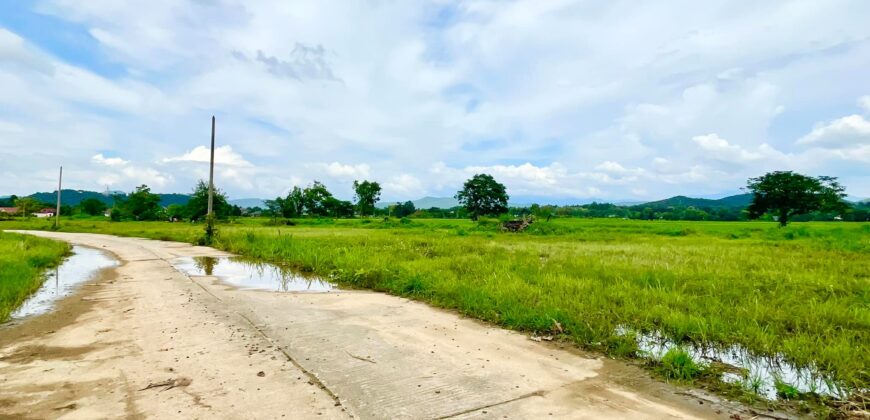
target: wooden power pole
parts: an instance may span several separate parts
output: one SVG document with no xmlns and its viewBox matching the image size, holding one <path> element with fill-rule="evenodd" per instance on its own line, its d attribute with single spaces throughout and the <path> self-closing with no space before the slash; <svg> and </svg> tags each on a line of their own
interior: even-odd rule
<svg viewBox="0 0 870 420">
<path fill-rule="evenodd" d="M 61 199 L 62 177 L 62 166 L 60 166 L 57 195 L 56 213 L 55 216 L 55 227 L 59 227 L 59 220 L 61 208 Z"/>
<path fill-rule="evenodd" d="M 214 184 L 214 161 L 215 139 L 215 118 L 213 115 L 212 119 L 211 132 L 211 149 L 210 162 L 209 185 L 208 196 L 207 217 L 213 217 L 213 206 Z"/>
</svg>

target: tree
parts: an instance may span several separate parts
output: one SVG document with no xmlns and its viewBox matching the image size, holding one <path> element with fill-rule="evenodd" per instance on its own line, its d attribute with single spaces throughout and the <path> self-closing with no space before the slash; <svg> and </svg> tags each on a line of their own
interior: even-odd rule
<svg viewBox="0 0 870 420">
<path fill-rule="evenodd" d="M 301 217 L 304 211 L 304 196 L 303 191 L 299 186 L 294 186 L 285 199 L 280 202 L 280 209 L 282 216 L 288 218 Z"/>
<path fill-rule="evenodd" d="M 95 198 L 89 198 L 80 202 L 79 206 L 82 212 L 91 216 L 102 215 L 108 207 L 103 201 Z"/>
<path fill-rule="evenodd" d="M 185 216 L 191 220 L 196 221 L 202 219 L 207 215 L 208 205 L 208 196 L 209 188 L 207 183 L 203 180 L 199 180 L 193 190 L 190 199 L 185 206 Z M 213 198 L 213 210 L 216 217 L 220 219 L 224 219 L 229 215 L 231 208 L 227 201 L 226 194 L 219 189 L 215 187 Z"/>
<path fill-rule="evenodd" d="M 333 197 L 326 198 L 324 205 L 329 216 L 338 218 L 345 217 L 352 217 L 354 214 L 354 205 L 350 201 L 340 200 Z"/>
<path fill-rule="evenodd" d="M 356 206 L 359 214 L 364 216 L 374 214 L 375 206 L 380 197 L 381 187 L 378 183 L 364 180 L 363 182 L 354 181 L 353 186 L 355 193 Z"/>
<path fill-rule="evenodd" d="M 314 181 L 311 185 L 302 190 L 302 202 L 306 213 L 310 215 L 321 216 L 325 216 L 329 214 L 329 209 L 327 205 L 328 200 L 333 198 L 332 194 L 327 189 L 323 184 L 318 181 Z"/>
<path fill-rule="evenodd" d="M 400 218 L 412 215 L 416 210 L 415 206 L 412 201 L 407 201 L 404 203 L 396 203 L 393 209 L 393 215 Z"/>
<path fill-rule="evenodd" d="M 817 211 L 844 211 L 847 206 L 843 200 L 845 188 L 840 185 L 835 178 L 826 176 L 812 177 L 803 175 L 789 171 L 775 171 L 756 178 L 749 178 L 747 187 L 753 194 L 752 201 L 748 208 L 748 217 L 755 220 L 766 213 L 776 216 L 780 226 L 786 226 L 791 217 Z"/>
<path fill-rule="evenodd" d="M 131 218 L 135 220 L 157 220 L 162 218 L 163 214 L 162 208 L 160 205 L 160 196 L 151 192 L 150 188 L 145 185 L 141 185 L 125 199 L 117 195 L 115 206 L 112 211 L 112 220 L 120 220 L 126 218 Z"/>
<path fill-rule="evenodd" d="M 505 213 L 507 209 L 508 196 L 504 185 L 497 182 L 491 175 L 485 174 L 477 174 L 465 182 L 463 189 L 454 196 L 466 209 L 473 220 L 478 220 L 479 216 L 492 215 L 499 215 Z"/>
<path fill-rule="evenodd" d="M 14 199 L 15 206 L 20 214 L 25 217 L 29 217 L 35 212 L 39 211 L 44 205 L 39 201 L 34 198 L 30 197 L 22 197 Z"/>
<path fill-rule="evenodd" d="M 169 220 L 172 221 L 180 220 L 186 218 L 188 213 L 186 206 L 180 204 L 174 203 L 167 206 L 166 211 L 166 215 Z"/>
<path fill-rule="evenodd" d="M 266 207 L 266 211 L 272 218 L 276 218 L 282 215 L 282 211 L 283 203 L 284 199 L 280 197 L 277 197 L 273 200 L 266 200 L 264 203 Z"/>
</svg>

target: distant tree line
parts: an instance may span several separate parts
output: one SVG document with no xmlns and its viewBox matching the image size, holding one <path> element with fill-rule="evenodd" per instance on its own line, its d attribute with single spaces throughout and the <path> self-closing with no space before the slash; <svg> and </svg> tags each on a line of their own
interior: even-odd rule
<svg viewBox="0 0 870 420">
<path fill-rule="evenodd" d="M 846 203 L 844 189 L 833 177 L 810 177 L 790 172 L 771 172 L 761 177 L 749 179 L 747 188 L 751 193 L 750 205 L 729 205 L 725 206 L 666 204 L 620 205 L 596 202 L 580 205 L 550 205 L 508 206 L 506 187 L 487 174 L 478 174 L 467 180 L 455 196 L 461 205 L 455 207 L 418 209 L 412 201 L 400 202 L 383 207 L 377 206 L 382 189 L 378 182 L 365 180 L 353 182 L 354 202 L 338 199 L 318 180 L 305 187 L 294 186 L 286 196 L 265 201 L 265 208 L 242 208 L 229 204 L 225 193 L 216 188 L 214 199 L 215 216 L 219 219 L 250 216 L 265 216 L 277 218 L 324 217 L 338 218 L 361 217 L 435 218 L 478 220 L 482 217 L 518 218 L 532 216 L 539 220 L 549 220 L 554 217 L 597 218 L 614 218 L 644 220 L 734 221 L 753 219 L 774 220 L 784 225 L 791 221 L 870 221 L 870 202 Z M 109 213 L 112 220 L 145 220 L 198 221 L 204 219 L 207 211 L 208 185 L 199 180 L 186 204 L 171 204 L 165 208 L 160 204 L 161 196 L 152 192 L 146 185 L 141 185 L 128 195 L 113 195 L 114 203 L 111 208 L 102 200 L 95 198 L 85 199 L 75 206 L 62 206 L 61 215 L 79 214 L 95 216 Z M 54 206 L 31 197 L 11 197 L 0 200 L 0 207 L 17 207 L 35 211 Z M 711 200 L 694 200 L 706 203 Z"/>
</svg>

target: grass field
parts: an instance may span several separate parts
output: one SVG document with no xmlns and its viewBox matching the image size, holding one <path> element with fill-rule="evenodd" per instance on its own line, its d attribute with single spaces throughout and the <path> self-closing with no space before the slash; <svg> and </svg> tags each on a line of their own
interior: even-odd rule
<svg viewBox="0 0 870 420">
<path fill-rule="evenodd" d="M 32 293 L 40 287 L 44 279 L 44 270 L 58 264 L 69 251 L 68 245 L 58 242 L 26 235 L 19 235 L 0 232 L 0 322 L 6 320 L 12 312 L 17 307 Z"/>
<path fill-rule="evenodd" d="M 221 226 L 215 246 L 236 253 L 285 264 L 330 278 L 342 284 L 383 291 L 425 301 L 513 329 L 547 334 L 553 332 L 556 320 L 568 338 L 584 348 L 626 357 L 636 350 L 633 338 L 619 331 L 655 332 L 676 342 L 719 347 L 739 345 L 757 355 L 778 355 L 799 366 L 811 366 L 834 377 L 843 386 L 858 390 L 870 388 L 870 223 L 797 223 L 783 229 L 767 222 L 681 222 L 586 219 L 557 219 L 533 224 L 529 230 L 520 234 L 502 233 L 495 222 L 474 223 L 462 220 L 298 220 L 296 226 L 265 226 L 267 220 L 245 220 Z M 144 222 L 67 221 L 61 230 L 107 233 L 194 242 L 202 235 L 202 227 L 183 223 Z M 48 228 L 45 221 L 0 223 L 0 228 Z"/>
</svg>

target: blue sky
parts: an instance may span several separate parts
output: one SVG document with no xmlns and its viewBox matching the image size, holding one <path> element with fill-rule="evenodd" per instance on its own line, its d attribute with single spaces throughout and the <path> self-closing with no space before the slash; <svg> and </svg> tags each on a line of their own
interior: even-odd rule
<svg viewBox="0 0 870 420">
<path fill-rule="evenodd" d="M 775 169 L 840 177 L 851 197 L 870 197 L 870 24 L 870 3 L 862 1 L 722 2 L 584 2 L 566 0 L 427 2 L 331 1 L 315 2 L 156 0 L 135 8 L 111 0 L 0 2 L 0 195 L 53 190 L 58 165 L 64 165 L 68 188 L 127 190 L 144 183 L 161 192 L 184 192 L 205 175 L 210 115 L 218 116 L 217 183 L 233 197 L 273 197 L 317 179 L 347 199 L 354 178 L 381 181 L 386 201 L 452 195 L 469 176 L 483 171 L 494 175 L 518 201 L 652 200 L 676 194 L 714 196 L 738 192 L 748 178 Z"/>
</svg>

